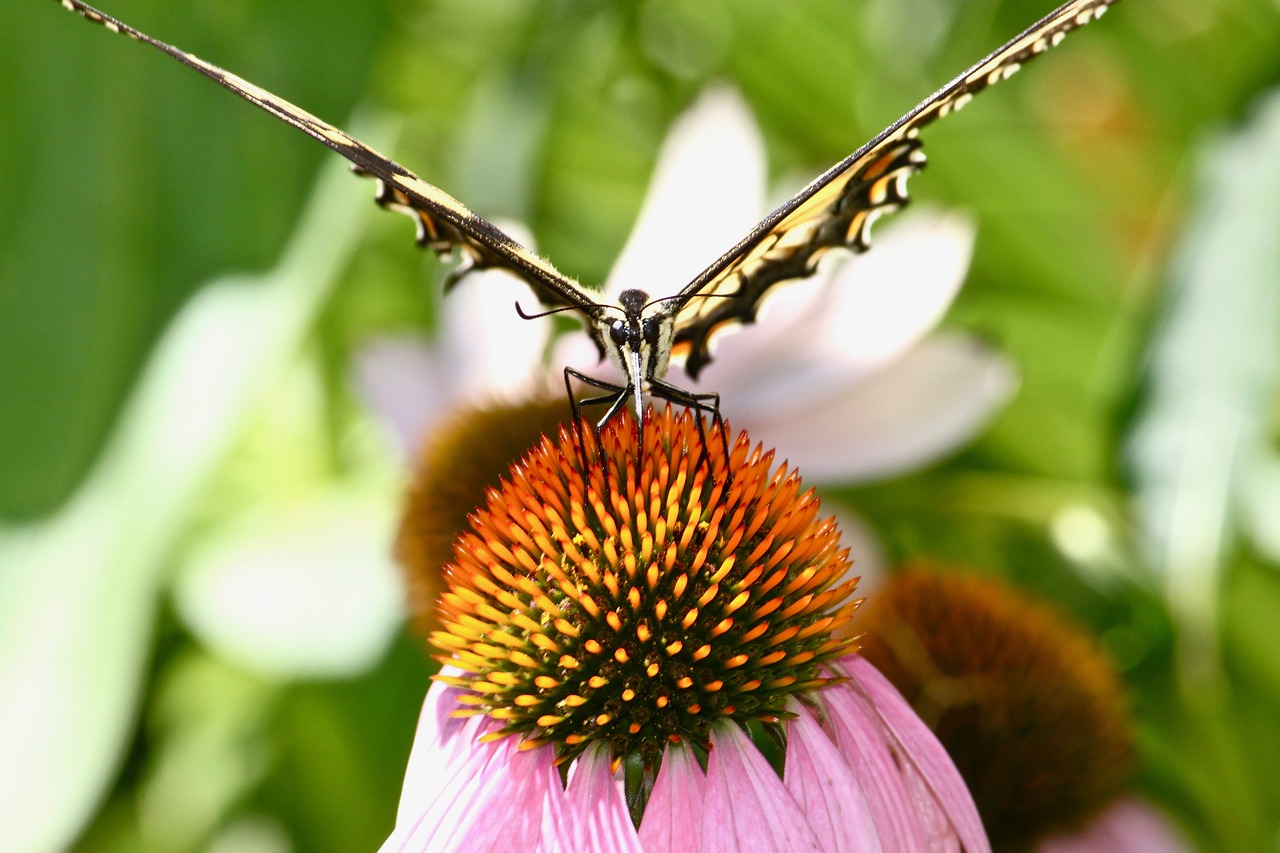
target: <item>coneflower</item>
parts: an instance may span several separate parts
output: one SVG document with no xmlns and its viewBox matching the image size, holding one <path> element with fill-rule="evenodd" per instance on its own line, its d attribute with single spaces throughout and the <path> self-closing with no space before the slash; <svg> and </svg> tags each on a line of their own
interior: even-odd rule
<svg viewBox="0 0 1280 853">
<path fill-rule="evenodd" d="M 489 496 L 454 549 L 431 640 L 444 667 L 427 696 L 394 831 L 382 850 L 879 850 L 989 849 L 972 800 L 943 748 L 887 681 L 858 655 L 845 629 L 859 602 L 834 520 L 820 518 L 816 495 L 743 434 L 726 448 L 721 430 L 669 410 L 650 417 L 641 448 L 633 420 L 614 418 L 597 445 L 590 427 L 543 441 Z"/>
<path fill-rule="evenodd" d="M 1122 681 L 1099 642 L 1061 611 L 994 578 L 915 566 L 886 582 L 855 622 L 863 643 L 862 653 L 889 678 L 936 733 L 968 783 L 996 851 L 1029 851 L 1056 834 L 1083 830 L 1129 790 L 1137 759 L 1129 705 Z M 1163 853 L 1170 847 L 1143 847 Z"/>
</svg>

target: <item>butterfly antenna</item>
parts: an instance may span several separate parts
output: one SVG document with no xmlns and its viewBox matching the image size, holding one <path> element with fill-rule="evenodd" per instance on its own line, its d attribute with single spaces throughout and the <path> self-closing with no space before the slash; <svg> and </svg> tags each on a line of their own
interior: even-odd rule
<svg viewBox="0 0 1280 853">
<path fill-rule="evenodd" d="M 518 300 L 514 303 L 517 314 L 523 319 L 528 320 L 537 319 L 569 311 L 580 310 L 578 306 L 563 306 L 531 314 L 524 311 Z"/>
<path fill-rule="evenodd" d="M 541 318 L 556 314 L 572 311 L 582 311 L 584 306 L 576 305 L 568 305 L 558 307 L 535 313 L 526 313 L 518 301 L 514 303 L 518 315 L 523 319 L 529 320 Z M 601 309 L 619 311 L 621 310 L 616 306 L 605 303 L 589 303 L 590 305 Z"/>
<path fill-rule="evenodd" d="M 740 294 L 736 293 L 702 293 L 694 294 L 688 299 L 699 298 L 707 299 L 712 298 L 737 298 Z M 680 293 L 675 295 L 656 298 L 646 303 L 642 308 L 647 308 L 651 306 L 666 302 L 674 301 L 683 298 Z"/>
</svg>

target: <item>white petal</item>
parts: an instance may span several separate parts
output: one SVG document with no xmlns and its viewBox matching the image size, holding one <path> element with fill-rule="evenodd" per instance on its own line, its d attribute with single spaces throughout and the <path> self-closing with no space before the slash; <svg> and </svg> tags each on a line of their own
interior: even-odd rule
<svg viewBox="0 0 1280 853">
<path fill-rule="evenodd" d="M 550 319 L 524 320 L 515 311 L 517 302 L 528 314 L 540 310 L 540 304 L 525 283 L 502 271 L 488 270 L 469 274 L 445 298 L 442 311 L 440 353 L 446 381 L 455 399 L 480 402 L 495 397 L 506 399 L 518 397 L 527 391 L 542 368 L 542 359 L 550 334 Z"/>
<path fill-rule="evenodd" d="M 616 371 L 607 359 L 601 359 L 598 350 L 586 333 L 576 331 L 561 336 L 553 343 L 551 362 L 557 370 L 561 370 L 566 366 L 571 366 L 591 376 L 611 381 L 617 378 Z"/>
<path fill-rule="evenodd" d="M 757 388 L 777 386 L 787 387 L 797 375 L 827 372 L 849 384 L 875 372 L 913 346 L 939 322 L 962 283 L 971 257 L 974 229 L 969 220 L 959 214 L 917 209 L 887 223 L 871 252 L 854 257 L 842 252 L 823 262 L 816 277 L 780 286 L 767 300 L 759 313 L 759 322 L 717 341 L 715 360 L 706 369 L 699 385 L 734 399 L 758 400 L 747 405 L 769 405 Z"/>
<path fill-rule="evenodd" d="M 737 92 L 724 87 L 707 89 L 689 109 L 676 120 L 663 145 L 638 222 L 611 273 L 605 290 L 615 294 L 626 288 L 637 288 L 656 296 L 671 295 L 747 233 L 759 217 L 763 207 L 766 160 L 761 134 L 747 105 Z"/>
<path fill-rule="evenodd" d="M 539 304 L 525 284 L 500 271 L 480 271 L 469 276 L 443 300 L 440 340 L 433 342 L 421 336 L 386 337 L 367 342 L 355 356 L 354 379 L 360 398 L 390 427 L 407 458 L 411 458 L 427 435 L 449 412 L 465 404 L 519 398 L 546 380 L 543 356 L 550 334 L 549 320 L 523 320 L 514 310 L 517 301 L 528 311 L 538 310 Z"/>
<path fill-rule="evenodd" d="M 971 220 L 960 214 L 918 209 L 902 216 L 878 234 L 872 251 L 850 258 L 833 273 L 824 314 L 827 334 L 821 339 L 831 351 L 842 354 L 845 361 L 859 365 L 877 365 L 893 360 L 922 339 L 940 322 L 964 281 L 972 254 L 976 230 Z"/>
<path fill-rule="evenodd" d="M 1016 373 L 1007 360 L 966 336 L 952 333 L 935 336 L 877 375 L 852 387 L 828 386 L 825 396 L 814 394 L 802 402 L 797 399 L 798 391 L 818 392 L 810 376 L 796 376 L 797 393 L 765 413 L 755 412 L 739 418 L 732 400 L 726 400 L 725 411 L 735 427 L 747 428 L 753 439 L 775 448 L 811 482 L 846 482 L 867 480 L 899 474 L 934 461 L 969 441 L 1016 389 Z"/>
</svg>

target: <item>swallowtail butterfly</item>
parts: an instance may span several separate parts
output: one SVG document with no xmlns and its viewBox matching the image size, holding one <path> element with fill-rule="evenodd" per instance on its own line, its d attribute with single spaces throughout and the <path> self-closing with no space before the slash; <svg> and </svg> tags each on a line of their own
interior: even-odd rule
<svg viewBox="0 0 1280 853">
<path fill-rule="evenodd" d="M 686 391 L 663 380 L 670 364 L 680 362 L 693 379 L 710 362 L 712 336 L 732 326 L 753 323 L 762 298 L 775 284 L 812 275 L 822 255 L 832 248 L 863 252 L 869 247 L 870 226 L 880 216 L 908 203 L 907 179 L 924 168 L 925 158 L 918 135 L 922 127 L 965 105 L 973 96 L 1016 72 L 1022 64 L 1057 45 L 1069 32 L 1101 16 L 1115 0 L 1070 0 L 949 82 L 856 151 L 827 170 L 765 218 L 733 247 L 672 295 L 655 298 L 635 288 L 622 291 L 616 303 L 605 302 L 440 189 L 322 120 L 225 70 L 153 38 L 77 0 L 60 0 L 63 6 L 89 20 L 154 47 L 335 150 L 350 161 L 357 173 L 377 180 L 376 201 L 385 208 L 405 213 L 416 219 L 418 243 L 446 257 L 460 251 L 464 263 L 449 276 L 447 288 L 474 269 L 500 268 L 526 281 L 549 312 L 576 311 L 603 358 L 608 357 L 620 374 L 616 385 L 565 368 L 567 386 L 571 376 L 603 391 L 604 396 L 576 403 L 575 416 L 586 403 L 608 405 L 597 430 L 631 401 L 641 426 L 646 397 L 657 397 L 719 417 L 719 395 Z"/>
</svg>

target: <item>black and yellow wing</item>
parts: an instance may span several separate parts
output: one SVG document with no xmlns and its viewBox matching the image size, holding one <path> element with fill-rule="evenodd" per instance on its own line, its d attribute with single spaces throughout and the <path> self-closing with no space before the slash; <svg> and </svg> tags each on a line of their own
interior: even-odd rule
<svg viewBox="0 0 1280 853">
<path fill-rule="evenodd" d="M 533 253 L 491 223 L 479 217 L 447 193 L 335 127 L 296 106 L 215 65 L 151 37 L 78 0 L 58 0 L 63 6 L 91 21 L 160 50 L 255 105 L 318 140 L 349 160 L 356 172 L 378 180 L 376 199 L 381 206 L 408 214 L 416 220 L 419 244 L 450 257 L 461 251 L 465 263 L 450 275 L 450 284 L 472 269 L 501 268 L 523 279 L 548 308 L 573 308 L 582 313 L 594 338 L 602 308 L 578 282 L 558 272 L 549 262 Z"/>
<path fill-rule="evenodd" d="M 1059 43 L 1067 33 L 1101 16 L 1116 0 L 1074 0 L 1067 2 L 949 82 L 861 148 L 826 171 L 758 224 L 750 233 L 667 302 L 676 316 L 671 357 L 694 378 L 711 359 L 712 338 L 723 330 L 754 322 L 761 300 L 774 284 L 811 275 L 825 251 L 839 247 L 861 253 L 869 247 L 870 226 L 881 215 L 898 209 L 908 202 L 907 179 L 922 169 L 926 161 L 918 135 L 920 128 L 964 106 L 974 95 L 1015 73 L 1021 65 Z"/>
<path fill-rule="evenodd" d="M 947 84 L 850 156 L 832 167 L 758 224 L 748 235 L 672 297 L 648 301 L 648 295 L 635 290 L 628 305 L 601 304 L 589 291 L 444 192 L 329 123 L 223 69 L 151 37 L 78 0 L 59 0 L 63 6 L 87 19 L 156 48 L 347 157 L 357 172 L 378 180 L 377 201 L 385 208 L 406 213 L 416 220 L 419 243 L 443 255 L 464 254 L 464 263 L 450 277 L 450 284 L 472 269 L 500 268 L 524 280 L 547 308 L 576 310 L 602 356 L 619 352 L 616 337 L 632 333 L 627 346 L 644 356 L 645 369 L 618 362 L 628 384 L 615 389 L 624 395 L 657 383 L 669 361 L 681 362 L 694 378 L 711 359 L 712 338 L 723 329 L 754 322 L 761 300 L 775 284 L 812 275 L 824 253 L 837 247 L 861 252 L 868 248 L 871 223 L 908 202 L 907 179 L 923 168 L 925 160 L 918 134 L 923 126 L 963 106 L 978 92 L 1012 75 L 1021 65 L 1059 43 L 1067 33 L 1102 15 L 1115 0 L 1070 0 Z M 658 333 L 644 338 L 646 317 Z"/>
</svg>

